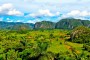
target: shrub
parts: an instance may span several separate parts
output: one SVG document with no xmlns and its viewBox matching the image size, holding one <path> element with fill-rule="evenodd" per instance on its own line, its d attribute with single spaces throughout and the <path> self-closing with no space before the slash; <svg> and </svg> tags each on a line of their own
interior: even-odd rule
<svg viewBox="0 0 90 60">
<path fill-rule="evenodd" d="M 86 43 L 90 42 L 90 29 L 86 27 L 82 26 L 80 26 L 76 28 L 72 31 L 70 38 L 71 41 L 79 43 Z"/>
</svg>

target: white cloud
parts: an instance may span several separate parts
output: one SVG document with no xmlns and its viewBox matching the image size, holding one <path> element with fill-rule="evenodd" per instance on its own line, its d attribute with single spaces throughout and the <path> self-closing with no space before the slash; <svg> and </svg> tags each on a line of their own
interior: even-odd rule
<svg viewBox="0 0 90 60">
<path fill-rule="evenodd" d="M 29 14 L 29 15 L 26 16 L 29 17 L 31 16 L 32 17 L 42 16 L 46 16 L 50 17 L 60 15 L 60 12 L 57 12 L 53 13 L 48 9 L 42 10 L 44 9 L 40 9 L 40 10 L 37 11 L 39 12 Z"/>
<path fill-rule="evenodd" d="M 6 3 L 8 4 L 4 4 L 0 6 L 0 15 L 11 15 L 20 16 L 25 15 L 23 13 L 15 9 L 11 3 Z"/>
<path fill-rule="evenodd" d="M 14 22 L 12 20 L 8 20 L 10 21 L 6 21 L 9 22 Z"/>
<path fill-rule="evenodd" d="M 8 3 L 9 4 L 4 4 L 0 6 L 0 14 L 5 14 L 9 11 L 13 9 L 13 8 L 12 4 Z"/>
<path fill-rule="evenodd" d="M 88 11 L 82 11 L 78 10 L 74 10 L 66 14 L 62 15 L 62 18 L 72 17 L 75 18 L 80 18 L 80 19 L 85 17 L 90 16 L 90 12 Z"/>
<path fill-rule="evenodd" d="M 52 14 L 48 9 L 42 10 L 44 9 L 40 9 L 40 11 L 39 9 L 37 13 L 32 13 L 28 15 L 32 17 L 43 16 L 54 16 L 53 12 Z"/>
<path fill-rule="evenodd" d="M 4 9 L 7 10 L 5 9 L 9 10 L 13 8 L 12 4 L 8 3 L 6 4 L 4 4 L 0 6 L 0 7 L 3 11 Z"/>
<path fill-rule="evenodd" d="M 90 12 L 86 11 L 84 11 L 74 10 L 70 12 L 66 15 L 71 16 L 89 16 L 90 14 Z"/>
<path fill-rule="evenodd" d="M 33 13 L 30 14 L 25 17 L 31 17 L 29 16 L 34 17 L 39 16 L 37 14 Z"/>
<path fill-rule="evenodd" d="M 14 21 L 9 18 L 5 19 L 8 21 L 6 22 L 12 22 Z"/>
<path fill-rule="evenodd" d="M 90 16 L 90 12 L 86 11 L 82 11 L 80 15 L 83 16 Z"/>
<path fill-rule="evenodd" d="M 26 2 L 30 0 L 24 0 Z"/>
<path fill-rule="evenodd" d="M 14 9 L 10 11 L 6 14 L 10 15 L 21 16 L 25 15 L 21 12 Z"/>
<path fill-rule="evenodd" d="M 55 16 L 56 14 L 56 16 L 60 15 L 60 12 L 56 12 Z"/>
<path fill-rule="evenodd" d="M 21 20 L 17 20 L 16 22 L 21 22 Z"/>
<path fill-rule="evenodd" d="M 0 21 L 3 21 L 3 18 L 0 18 Z"/>
<path fill-rule="evenodd" d="M 36 23 L 34 21 L 30 20 L 28 21 L 26 22 L 28 23 Z"/>
<path fill-rule="evenodd" d="M 55 15 L 48 10 L 49 9 L 44 10 L 40 9 L 39 12 L 39 14 L 49 16 L 53 16 Z"/>
<path fill-rule="evenodd" d="M 40 20 L 38 19 L 34 19 L 36 20 L 28 20 L 27 23 L 34 23 L 35 25 L 36 22 L 40 22 Z"/>
<path fill-rule="evenodd" d="M 80 12 L 79 10 L 74 10 L 66 14 L 69 16 L 75 16 L 81 13 Z"/>
<path fill-rule="evenodd" d="M 8 17 L 7 20 L 10 20 Z"/>
</svg>

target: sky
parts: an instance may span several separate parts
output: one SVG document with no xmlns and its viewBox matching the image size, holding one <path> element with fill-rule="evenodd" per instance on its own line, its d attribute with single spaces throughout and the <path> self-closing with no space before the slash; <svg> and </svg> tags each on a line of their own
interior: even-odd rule
<svg viewBox="0 0 90 60">
<path fill-rule="evenodd" d="M 33 23 L 41 21 L 49 21 L 56 22 L 60 20 L 60 19 L 67 18 L 71 18 L 71 17 L 73 18 L 86 20 L 90 20 L 90 7 L 89 9 L 90 4 L 90 0 L 0 0 L 0 21 L 13 22 L 20 22 L 29 23 Z"/>
</svg>

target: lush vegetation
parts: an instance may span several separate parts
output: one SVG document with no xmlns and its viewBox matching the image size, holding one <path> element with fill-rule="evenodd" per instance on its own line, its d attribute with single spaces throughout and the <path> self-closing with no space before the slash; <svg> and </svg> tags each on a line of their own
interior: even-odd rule
<svg viewBox="0 0 90 60">
<path fill-rule="evenodd" d="M 90 29 L 86 27 L 82 26 L 80 26 L 76 28 L 72 31 L 71 35 L 71 39 L 73 42 L 82 43 L 86 43 L 90 42 Z"/>
<path fill-rule="evenodd" d="M 90 29 L 85 27 L 78 27 L 73 30 L 74 31 L 70 30 L 62 30 L 58 29 L 46 30 L 28 30 L 24 27 L 20 28 L 16 30 L 1 30 L 0 33 L 0 60 L 90 60 Z M 79 31 L 77 34 L 76 31 Z"/>
</svg>

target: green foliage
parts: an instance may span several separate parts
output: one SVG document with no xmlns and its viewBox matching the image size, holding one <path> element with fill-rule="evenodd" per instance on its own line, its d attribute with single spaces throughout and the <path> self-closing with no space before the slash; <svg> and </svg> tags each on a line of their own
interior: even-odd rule
<svg viewBox="0 0 90 60">
<path fill-rule="evenodd" d="M 71 35 L 71 39 L 73 42 L 82 43 L 86 43 L 90 42 L 90 29 L 86 27 L 82 26 L 76 28 L 72 31 Z"/>
<path fill-rule="evenodd" d="M 83 47 L 84 49 L 90 52 L 90 43 L 86 43 L 88 44 L 84 44 Z"/>
<path fill-rule="evenodd" d="M 70 31 L 64 30 L 54 29 L 52 30 L 31 30 L 26 33 L 23 33 L 23 34 L 16 32 L 18 31 L 2 30 L 0 32 L 0 60 L 82 60 L 82 59 L 86 60 L 84 59 L 89 60 L 90 58 L 90 52 L 88 51 L 89 49 L 89 47 L 85 46 L 82 44 L 75 43 L 71 42 L 68 42 L 67 39 L 70 39 Z M 87 44 L 88 46 L 90 45 L 88 44 Z M 84 49 L 85 48 L 87 49 Z"/>
</svg>

